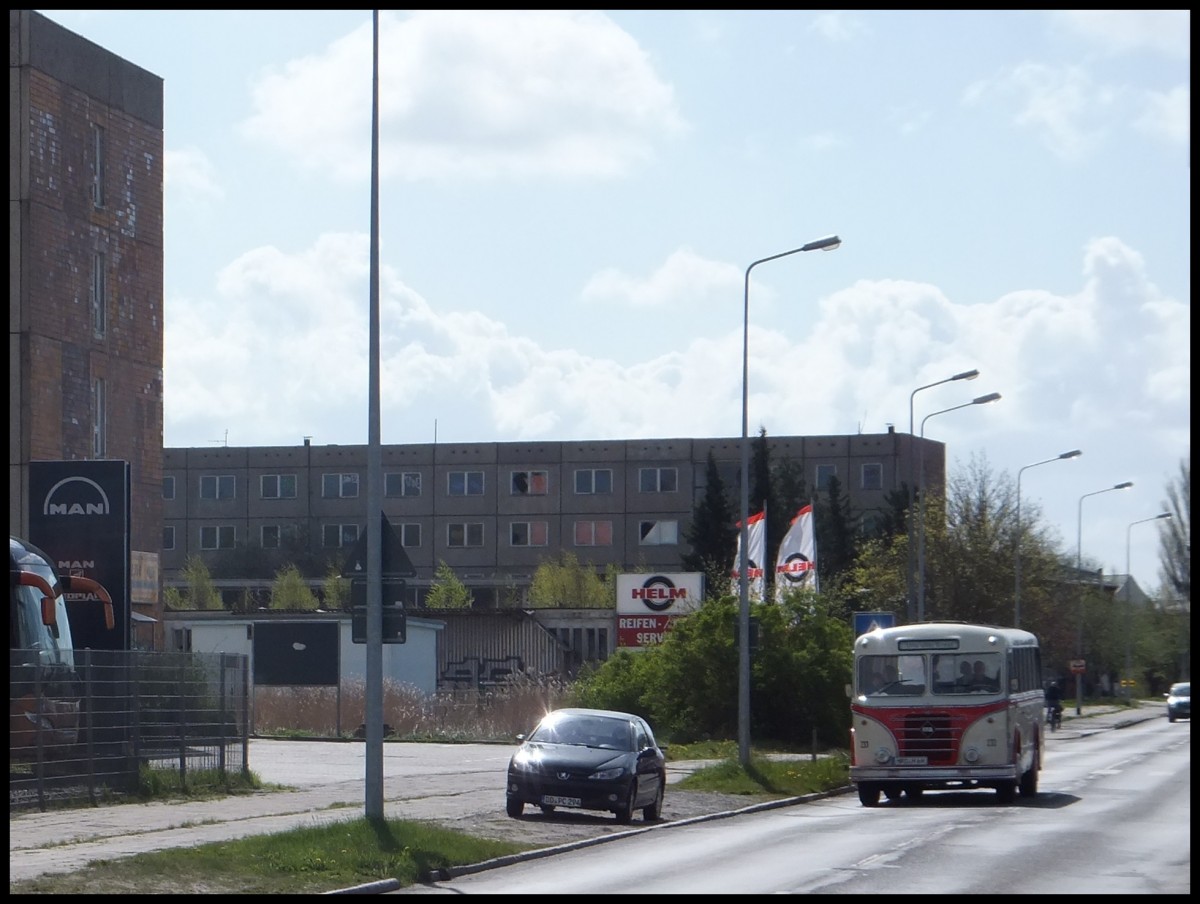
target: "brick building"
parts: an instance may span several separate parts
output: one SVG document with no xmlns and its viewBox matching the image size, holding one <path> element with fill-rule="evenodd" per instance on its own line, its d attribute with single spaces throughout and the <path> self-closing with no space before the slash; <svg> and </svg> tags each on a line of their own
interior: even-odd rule
<svg viewBox="0 0 1200 904">
<path fill-rule="evenodd" d="M 29 524 L 29 461 L 115 459 L 130 462 L 130 545 L 138 578 L 133 611 L 153 612 L 159 601 L 157 565 L 162 525 L 161 485 L 163 414 L 163 80 L 30 10 L 10 10 L 10 532 L 26 536 Z"/>
</svg>

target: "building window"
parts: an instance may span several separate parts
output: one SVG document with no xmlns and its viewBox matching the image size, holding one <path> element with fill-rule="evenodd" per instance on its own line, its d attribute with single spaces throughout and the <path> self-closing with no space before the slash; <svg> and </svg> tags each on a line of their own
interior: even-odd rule
<svg viewBox="0 0 1200 904">
<path fill-rule="evenodd" d="M 861 488 L 864 490 L 881 490 L 883 487 L 883 467 L 881 463 L 867 463 L 862 465 L 861 478 Z"/>
<path fill-rule="evenodd" d="M 162 547 L 164 551 L 175 550 L 175 526 L 164 526 L 162 536 Z"/>
<path fill-rule="evenodd" d="M 826 464 L 816 465 L 816 477 L 815 486 L 817 490 L 822 491 L 828 490 L 830 480 L 836 476 L 837 472 L 836 465 Z"/>
<path fill-rule="evenodd" d="M 93 178 L 90 187 L 91 200 L 95 208 L 103 208 L 105 204 L 104 190 L 105 170 L 105 128 L 93 122 L 92 126 L 93 140 Z"/>
<path fill-rule="evenodd" d="M 107 298 L 106 255 L 102 252 L 94 252 L 93 259 L 92 278 L 90 292 L 90 301 L 93 333 L 95 338 L 102 338 L 106 335 L 107 315 Z"/>
<path fill-rule="evenodd" d="M 574 523 L 574 541 L 576 546 L 612 546 L 613 540 L 612 521 L 606 520 L 597 521 L 581 520 Z"/>
<path fill-rule="evenodd" d="M 466 522 L 464 523 L 451 523 L 447 525 L 447 546 L 452 548 L 483 547 L 483 524 L 479 522 Z"/>
<path fill-rule="evenodd" d="M 645 493 L 662 493 L 675 492 L 677 488 L 677 469 L 673 467 L 666 467 L 662 468 L 639 468 L 639 491 Z"/>
<path fill-rule="evenodd" d="M 322 498 L 357 498 L 359 494 L 359 475 L 355 473 L 327 473 L 322 475 Z"/>
<path fill-rule="evenodd" d="M 104 379 L 94 379 L 92 387 L 92 418 L 93 458 L 104 458 L 106 454 L 106 384 Z"/>
<path fill-rule="evenodd" d="M 417 472 L 394 472 L 385 474 L 384 481 L 384 491 L 386 497 L 417 497 L 421 495 L 421 474 Z"/>
<path fill-rule="evenodd" d="M 575 474 L 575 494 L 610 494 L 612 490 L 612 469 L 576 469 Z"/>
<path fill-rule="evenodd" d="M 201 526 L 200 531 L 200 545 L 202 550 L 229 549 L 234 548 L 236 535 L 235 527 L 231 525 L 223 525 L 219 526 Z"/>
<path fill-rule="evenodd" d="M 325 524 L 322 529 L 322 544 L 324 548 L 339 548 L 353 546 L 358 540 L 360 527 L 356 524 Z"/>
<path fill-rule="evenodd" d="M 162 499 L 167 500 L 173 500 L 175 497 L 175 476 L 164 476 L 162 486 Z"/>
<path fill-rule="evenodd" d="M 673 520 L 660 520 L 658 521 L 643 521 L 639 523 L 639 545 L 676 545 L 678 541 L 678 522 Z"/>
<path fill-rule="evenodd" d="M 511 495 L 546 495 L 548 491 L 548 471 L 543 471 L 512 471 L 511 490 Z"/>
<path fill-rule="evenodd" d="M 235 475 L 201 475 L 200 480 L 200 499 L 230 499 L 235 498 Z"/>
<path fill-rule="evenodd" d="M 447 476 L 447 495 L 452 496 L 479 495 L 484 494 L 484 473 L 480 471 L 450 471 Z"/>
<path fill-rule="evenodd" d="M 296 476 L 292 474 L 260 475 L 260 486 L 261 498 L 266 499 L 296 498 Z"/>
<path fill-rule="evenodd" d="M 544 521 L 534 521 L 532 522 L 515 522 L 511 523 L 510 544 L 515 547 L 538 546 L 548 546 L 548 523 Z"/>
<path fill-rule="evenodd" d="M 263 549 L 278 549 L 280 546 L 280 527 L 277 525 L 262 525 L 260 528 L 260 544 Z"/>
<path fill-rule="evenodd" d="M 400 532 L 401 546 L 409 548 L 419 548 L 421 545 L 422 532 L 420 523 L 402 523 L 400 526 Z"/>
</svg>

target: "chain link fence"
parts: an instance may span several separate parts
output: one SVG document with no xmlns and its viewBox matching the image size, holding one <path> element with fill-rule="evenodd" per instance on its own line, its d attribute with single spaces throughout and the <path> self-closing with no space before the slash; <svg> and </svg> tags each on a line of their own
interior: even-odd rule
<svg viewBox="0 0 1200 904">
<path fill-rule="evenodd" d="M 46 666 L 35 650 L 10 650 L 10 809 L 45 808 L 55 803 L 75 805 L 136 793 L 143 770 L 175 770 L 183 787 L 196 772 L 217 772 L 224 776 L 249 772 L 250 686 L 248 656 L 235 654 L 84 650 L 75 652 L 74 671 Z"/>
</svg>

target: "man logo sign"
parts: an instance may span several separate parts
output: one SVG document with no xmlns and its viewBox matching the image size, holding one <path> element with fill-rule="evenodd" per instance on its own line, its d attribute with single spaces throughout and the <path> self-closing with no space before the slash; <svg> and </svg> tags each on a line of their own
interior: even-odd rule
<svg viewBox="0 0 1200 904">
<path fill-rule="evenodd" d="M 108 515 L 110 511 L 108 496 L 96 482 L 84 477 L 76 476 L 62 479 L 53 485 L 47 493 L 43 503 L 43 514 L 48 516 L 71 515 Z"/>
<path fill-rule="evenodd" d="M 675 617 L 697 609 L 703 597 L 703 576 L 698 573 L 658 574 L 648 576 L 644 574 L 617 575 L 617 647 L 640 648 L 661 644 Z"/>
</svg>

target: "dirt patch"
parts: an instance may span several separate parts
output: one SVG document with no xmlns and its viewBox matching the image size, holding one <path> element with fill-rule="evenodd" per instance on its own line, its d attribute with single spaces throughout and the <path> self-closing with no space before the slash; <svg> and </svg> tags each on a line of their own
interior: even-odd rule
<svg viewBox="0 0 1200 904">
<path fill-rule="evenodd" d="M 735 810 L 772 799 L 766 795 L 741 795 L 691 791 L 678 791 L 668 788 L 664 800 L 662 818 L 656 822 L 646 823 L 637 810 L 632 821 L 624 825 L 618 824 L 613 814 L 600 811 L 569 810 L 559 809 L 550 814 L 544 814 L 535 807 L 526 806 L 524 817 L 516 820 L 508 817 L 502 806 L 482 812 L 471 813 L 450 819 L 434 820 L 440 825 L 477 836 L 547 847 L 673 822 Z"/>
</svg>

